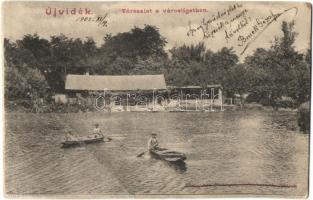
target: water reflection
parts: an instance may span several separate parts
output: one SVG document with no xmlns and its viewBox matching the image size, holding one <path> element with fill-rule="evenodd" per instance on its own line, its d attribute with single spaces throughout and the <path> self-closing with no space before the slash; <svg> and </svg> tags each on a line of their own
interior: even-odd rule
<svg viewBox="0 0 313 200">
<path fill-rule="evenodd" d="M 179 161 L 175 162 L 168 162 L 168 164 L 169 166 L 174 168 L 177 172 L 181 173 L 185 173 L 187 170 L 187 166 L 185 162 L 183 161 Z"/>
<path fill-rule="evenodd" d="M 164 160 L 160 158 L 159 158 L 156 156 L 150 154 L 150 159 L 154 159 L 160 162 L 162 162 L 166 165 L 163 166 L 171 168 L 180 173 L 182 173 L 186 172 L 187 168 L 187 166 L 185 162 L 185 161 L 180 160 L 172 162 Z"/>
</svg>

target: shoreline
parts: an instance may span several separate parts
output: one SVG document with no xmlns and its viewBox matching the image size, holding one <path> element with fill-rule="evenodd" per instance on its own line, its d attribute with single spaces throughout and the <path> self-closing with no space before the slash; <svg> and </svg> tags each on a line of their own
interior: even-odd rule
<svg viewBox="0 0 313 200">
<path fill-rule="evenodd" d="M 202 113 L 210 112 L 215 113 L 213 112 L 236 111 L 262 110 L 265 111 L 275 111 L 275 109 L 270 106 L 264 106 L 260 104 L 252 103 L 248 103 L 250 104 L 246 104 L 242 107 L 239 105 L 227 105 L 219 106 L 215 105 L 211 106 L 203 106 L 195 107 L 194 105 L 188 106 L 173 107 L 161 106 L 159 105 L 154 108 L 150 107 L 130 106 L 124 107 L 120 106 L 112 107 L 106 107 L 102 109 L 88 109 L 86 110 L 76 109 L 76 111 L 71 110 L 67 110 L 69 105 L 62 105 L 64 106 L 63 110 L 55 111 L 48 111 L 44 110 L 35 112 L 33 110 L 22 107 L 19 107 L 15 109 L 9 108 L 5 105 L 5 111 L 8 113 L 82 113 L 103 112 L 107 113 L 128 112 L 133 112 L 140 113 L 138 112 L 148 113 L 165 112 L 170 113 L 181 112 L 185 113 L 188 112 L 199 113 L 204 112 Z M 276 111 L 297 112 L 299 109 L 291 108 L 280 108 Z"/>
</svg>

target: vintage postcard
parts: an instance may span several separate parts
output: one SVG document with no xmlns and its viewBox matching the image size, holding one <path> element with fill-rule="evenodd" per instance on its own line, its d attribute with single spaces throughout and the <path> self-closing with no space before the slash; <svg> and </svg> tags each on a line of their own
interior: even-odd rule
<svg viewBox="0 0 313 200">
<path fill-rule="evenodd" d="M 126 197 L 232 197 L 236 196 L 263 197 L 307 197 L 309 185 L 309 158 L 311 58 L 311 4 L 303 2 L 140 2 L 91 2 L 7 1 L 2 3 L 3 21 L 2 25 L 4 58 L 5 131 L 4 142 L 4 188 L 6 197 L 57 197 L 61 198 Z"/>
</svg>

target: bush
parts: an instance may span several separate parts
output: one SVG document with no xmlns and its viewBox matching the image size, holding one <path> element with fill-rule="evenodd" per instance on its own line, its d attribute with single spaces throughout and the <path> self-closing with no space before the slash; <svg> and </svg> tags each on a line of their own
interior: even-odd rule
<svg viewBox="0 0 313 200">
<path fill-rule="evenodd" d="M 47 108 L 48 112 L 68 113 L 72 113 L 83 112 L 94 111 L 95 109 L 93 105 L 83 104 L 65 104 L 53 103 L 47 106 L 50 108 L 48 110 Z"/>
<path fill-rule="evenodd" d="M 310 103 L 309 101 L 300 105 L 300 107 L 298 109 L 298 124 L 300 128 L 300 130 L 306 132 L 304 133 L 309 133 L 310 129 Z"/>
<path fill-rule="evenodd" d="M 278 107 L 283 108 L 296 108 L 297 106 L 296 102 L 294 100 L 290 99 L 286 99 L 282 100 L 278 100 L 277 105 Z"/>
<path fill-rule="evenodd" d="M 5 103 L 5 107 L 7 111 L 11 111 L 24 112 L 30 112 L 32 107 L 32 106 L 29 100 L 16 100 L 12 101 L 6 100 Z"/>
<path fill-rule="evenodd" d="M 10 67 L 6 66 L 6 70 L 5 91 L 5 96 L 11 100 L 13 100 L 19 98 L 27 98 L 31 96 L 34 98 L 45 95 L 47 91 L 46 91 L 48 87 L 48 84 L 43 75 L 38 69 L 34 69 L 29 67 L 23 70 L 27 72 L 22 72 L 22 70 L 14 66 L 15 67 Z"/>
</svg>

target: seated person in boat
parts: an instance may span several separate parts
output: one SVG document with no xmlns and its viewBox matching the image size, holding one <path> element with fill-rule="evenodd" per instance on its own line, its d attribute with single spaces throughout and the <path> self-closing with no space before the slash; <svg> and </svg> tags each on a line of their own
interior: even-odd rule
<svg viewBox="0 0 313 200">
<path fill-rule="evenodd" d="M 99 124 L 95 124 L 95 126 L 93 130 L 93 134 L 95 135 L 95 138 L 100 137 L 102 136 L 102 132 L 100 128 L 99 129 Z"/>
<path fill-rule="evenodd" d="M 76 138 L 72 133 L 71 131 L 68 131 L 66 135 L 66 140 L 69 141 L 75 141 L 76 139 Z"/>
<path fill-rule="evenodd" d="M 151 138 L 149 140 L 148 144 L 148 148 L 149 150 L 153 150 L 158 149 L 158 142 L 156 137 L 156 133 L 152 133 Z"/>
</svg>

